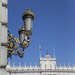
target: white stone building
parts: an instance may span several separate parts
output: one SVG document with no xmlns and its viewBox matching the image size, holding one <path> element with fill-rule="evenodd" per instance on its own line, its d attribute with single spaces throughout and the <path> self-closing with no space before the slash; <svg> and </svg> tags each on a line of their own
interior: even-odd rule
<svg viewBox="0 0 75 75">
<path fill-rule="evenodd" d="M 7 41 L 7 29 L 8 19 L 8 15 L 7 11 L 8 13 L 7 7 L 8 1 L 6 0 L 0 0 L 0 75 L 75 75 L 75 68 L 73 65 L 72 67 L 68 66 L 56 66 L 56 58 L 50 58 L 52 57 L 48 54 L 46 54 L 46 55 L 43 59 L 41 56 L 40 61 L 40 66 L 23 66 L 25 67 L 20 66 L 16 67 L 16 66 L 11 67 L 11 66 L 7 64 L 7 48 L 1 45 L 1 43 L 6 43 Z"/>
<path fill-rule="evenodd" d="M 20 66 L 16 67 L 17 66 L 10 67 L 10 65 L 7 65 L 6 70 L 6 71 L 10 73 L 10 75 L 75 75 L 75 67 L 74 66 L 70 67 L 72 66 L 66 66 L 68 67 L 64 66 L 59 65 L 61 66 L 56 66 L 56 58 L 51 58 L 49 54 L 46 54 L 46 56 L 42 58 L 41 56 L 40 59 L 40 66 L 27 66 L 25 65 L 24 67 Z"/>
</svg>

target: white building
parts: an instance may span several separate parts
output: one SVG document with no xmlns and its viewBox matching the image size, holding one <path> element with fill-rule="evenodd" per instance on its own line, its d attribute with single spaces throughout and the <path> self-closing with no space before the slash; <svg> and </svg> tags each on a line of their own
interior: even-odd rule
<svg viewBox="0 0 75 75">
<path fill-rule="evenodd" d="M 75 75 L 75 68 L 73 65 L 72 67 L 68 66 L 67 67 L 65 66 L 56 66 L 56 58 L 51 58 L 49 54 L 45 54 L 47 55 L 43 58 L 41 56 L 40 61 L 40 66 L 27 66 L 25 65 L 24 67 L 20 66 L 16 67 L 17 66 L 10 67 L 10 65 L 7 65 L 6 70 L 6 71 L 10 73 L 10 75 Z"/>
<path fill-rule="evenodd" d="M 56 58 L 50 58 L 52 57 L 48 54 L 46 54 L 46 55 L 43 59 L 41 56 L 40 61 L 40 66 L 23 66 L 25 67 L 20 66 L 16 67 L 16 66 L 11 67 L 10 65 L 7 65 L 7 48 L 3 46 L 2 47 L 2 43 L 6 43 L 7 41 L 7 27 L 8 21 L 7 4 L 8 4 L 7 0 L 0 0 L 0 75 L 75 75 L 75 68 L 73 65 L 72 67 L 68 66 L 56 66 Z"/>
</svg>

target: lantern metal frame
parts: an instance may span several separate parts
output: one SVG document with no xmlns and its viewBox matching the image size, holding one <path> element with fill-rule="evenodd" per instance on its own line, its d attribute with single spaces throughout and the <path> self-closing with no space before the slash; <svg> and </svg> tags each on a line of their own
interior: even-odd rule
<svg viewBox="0 0 75 75">
<path fill-rule="evenodd" d="M 8 57 L 12 57 L 12 55 L 19 56 L 20 57 L 24 57 L 24 50 L 29 46 L 30 42 L 30 39 L 29 41 L 31 34 L 32 36 L 32 30 L 28 31 L 23 23 L 22 27 L 18 30 L 19 36 L 19 40 L 18 38 L 14 36 L 8 31 L 8 42 L 7 43 L 3 43 L 0 45 L 5 46 L 8 48 Z M 27 11 L 23 13 L 25 14 L 22 15 L 23 22 L 27 17 L 29 17 L 33 20 L 34 19 L 34 15 L 30 10 L 28 7 L 26 10 Z M 20 37 L 23 32 L 24 32 L 24 38 L 26 35 L 27 39 L 28 40 L 22 39 L 24 40 L 20 40 L 23 38 Z"/>
</svg>

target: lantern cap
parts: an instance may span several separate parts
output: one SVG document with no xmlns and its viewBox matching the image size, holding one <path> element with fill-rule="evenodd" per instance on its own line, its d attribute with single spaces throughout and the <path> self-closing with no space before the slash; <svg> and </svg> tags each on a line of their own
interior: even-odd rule
<svg viewBox="0 0 75 75">
<path fill-rule="evenodd" d="M 29 10 L 31 9 L 27 8 L 23 15 L 22 14 L 23 21 L 26 16 L 31 16 L 33 20 L 34 18 L 34 13 Z"/>
</svg>

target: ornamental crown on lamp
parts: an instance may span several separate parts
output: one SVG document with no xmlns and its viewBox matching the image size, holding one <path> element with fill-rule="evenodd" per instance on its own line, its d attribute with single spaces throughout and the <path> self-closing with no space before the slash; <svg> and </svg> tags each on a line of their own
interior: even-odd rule
<svg viewBox="0 0 75 75">
<path fill-rule="evenodd" d="M 23 21 L 26 17 L 31 16 L 33 20 L 34 18 L 34 13 L 30 11 L 30 9 L 28 7 L 22 16 Z"/>
</svg>

